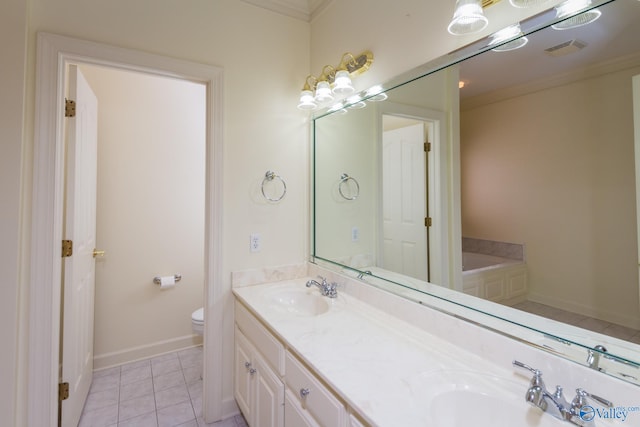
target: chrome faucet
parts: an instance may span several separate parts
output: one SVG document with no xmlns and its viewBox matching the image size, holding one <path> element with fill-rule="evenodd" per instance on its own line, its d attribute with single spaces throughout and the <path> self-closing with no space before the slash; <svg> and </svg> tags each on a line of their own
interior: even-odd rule
<svg viewBox="0 0 640 427">
<path fill-rule="evenodd" d="M 607 350 L 604 346 L 600 345 L 596 345 L 593 349 L 588 349 L 588 355 L 586 363 L 591 368 L 600 371 L 604 371 L 599 365 L 601 355 L 606 354 Z"/>
<path fill-rule="evenodd" d="M 594 427 L 593 417 L 589 417 L 587 413 L 583 412 L 583 408 L 588 404 L 588 398 L 607 408 L 614 407 L 611 402 L 598 396 L 591 394 L 580 388 L 577 389 L 575 398 L 569 403 L 564 397 L 562 387 L 556 385 L 556 390 L 552 393 L 547 390 L 542 378 L 542 372 L 518 361 L 514 360 L 512 365 L 532 371 L 533 375 L 524 398 L 528 403 L 561 420 L 566 421 L 578 426 Z"/>
<path fill-rule="evenodd" d="M 317 277 L 323 281 L 321 283 L 313 279 L 306 282 L 306 287 L 317 286 L 319 289 L 322 295 L 331 298 L 337 298 L 337 286 L 338 286 L 336 282 L 328 283 L 325 277 L 319 276 Z"/>
<path fill-rule="evenodd" d="M 366 270 L 359 273 L 357 277 L 359 278 L 357 279 L 363 279 L 365 275 L 372 275 L 372 272 L 370 270 Z"/>
</svg>

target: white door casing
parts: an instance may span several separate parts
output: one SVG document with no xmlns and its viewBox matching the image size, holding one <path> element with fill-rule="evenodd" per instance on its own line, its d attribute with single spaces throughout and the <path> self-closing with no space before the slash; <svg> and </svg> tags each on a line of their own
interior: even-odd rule
<svg viewBox="0 0 640 427">
<path fill-rule="evenodd" d="M 204 84 L 207 88 L 206 114 L 207 130 L 205 241 L 205 287 L 204 304 L 206 321 L 204 335 L 204 417 L 207 422 L 217 421 L 232 410 L 223 406 L 222 383 L 219 379 L 223 376 L 223 327 L 224 301 L 227 294 L 222 272 L 222 265 L 223 136 L 222 119 L 223 97 L 223 73 L 221 68 L 47 33 L 39 33 L 37 46 L 35 108 L 32 220 L 31 236 L 28 346 L 28 388 L 27 427 L 55 427 L 58 420 L 58 400 L 61 282 L 61 246 L 63 223 L 64 179 L 64 143 L 63 124 L 65 68 L 70 63 L 84 63 L 183 79 Z"/>
<path fill-rule="evenodd" d="M 78 425 L 84 404 L 92 382 L 93 360 L 94 306 L 95 284 L 95 260 L 93 253 L 96 243 L 97 136 L 98 106 L 97 99 L 91 88 L 76 65 L 69 65 L 69 100 L 75 101 L 75 117 L 67 117 L 66 204 L 65 215 L 65 239 L 73 241 L 73 254 L 69 257 L 64 258 L 64 268 L 62 342 L 62 381 L 69 383 L 69 398 L 62 402 L 62 427 L 74 427 Z"/>
</svg>

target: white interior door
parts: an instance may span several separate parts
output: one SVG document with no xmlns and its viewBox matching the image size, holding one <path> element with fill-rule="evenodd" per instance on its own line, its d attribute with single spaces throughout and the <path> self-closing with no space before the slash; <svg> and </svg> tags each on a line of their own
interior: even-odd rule
<svg viewBox="0 0 640 427">
<path fill-rule="evenodd" d="M 424 151 L 425 131 L 423 122 L 409 126 L 384 132 L 383 137 L 382 172 L 383 200 L 383 268 L 423 280 L 428 280 L 427 232 L 424 221 L 426 216 L 426 156 Z"/>
<path fill-rule="evenodd" d="M 62 427 L 77 426 L 92 381 L 93 353 L 95 263 L 93 252 L 95 248 L 96 224 L 97 126 L 97 101 L 96 97 L 77 67 L 72 65 L 69 70 L 69 99 L 76 101 L 76 115 L 66 119 L 67 139 L 65 231 L 65 239 L 73 241 L 73 255 L 64 259 L 64 271 L 62 347 L 62 382 L 69 382 L 69 398 L 62 403 Z"/>
</svg>

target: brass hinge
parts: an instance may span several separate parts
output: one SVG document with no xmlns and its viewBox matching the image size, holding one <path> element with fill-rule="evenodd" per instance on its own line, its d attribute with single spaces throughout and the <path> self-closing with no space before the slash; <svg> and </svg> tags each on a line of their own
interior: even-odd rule
<svg viewBox="0 0 640 427">
<path fill-rule="evenodd" d="M 431 227 L 432 225 L 432 218 L 430 217 L 425 217 L 425 227 Z"/>
<path fill-rule="evenodd" d="M 424 145 L 424 151 L 426 152 L 430 152 L 431 150 L 431 143 L 429 142 L 425 142 Z"/>
<path fill-rule="evenodd" d="M 73 244 L 72 240 L 63 240 L 62 243 L 62 257 L 68 257 L 72 256 L 73 252 Z"/>
<path fill-rule="evenodd" d="M 65 99 L 65 117 L 75 117 L 76 115 L 76 102 L 72 100 Z"/>
<path fill-rule="evenodd" d="M 59 383 L 59 401 L 61 401 L 65 400 L 69 398 L 69 385 L 68 381 L 63 383 Z"/>
</svg>

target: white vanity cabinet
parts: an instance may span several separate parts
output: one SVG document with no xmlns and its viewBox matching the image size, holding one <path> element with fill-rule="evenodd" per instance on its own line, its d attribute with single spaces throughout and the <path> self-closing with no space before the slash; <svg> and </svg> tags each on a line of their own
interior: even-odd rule
<svg viewBox="0 0 640 427">
<path fill-rule="evenodd" d="M 286 427 L 321 426 L 345 427 L 347 416 L 345 406 L 291 353 L 287 351 L 285 359 L 285 376 L 286 390 L 285 419 L 296 421 L 290 426 L 287 422 Z"/>
<path fill-rule="evenodd" d="M 294 354 L 283 345 L 246 307 L 236 301 L 235 306 L 234 391 L 236 400 L 250 427 L 364 427 L 326 385 Z"/>
<path fill-rule="evenodd" d="M 236 328 L 235 365 L 235 394 L 237 402 L 251 427 L 284 427 L 284 384 L 278 375 L 273 371 L 255 348 L 247 339 L 240 330 Z"/>
<path fill-rule="evenodd" d="M 281 378 L 284 370 L 284 346 L 274 337 L 241 305 L 236 304 L 236 317 L 234 361 L 234 392 L 236 400 L 248 423 L 252 427 L 284 427 L 284 384 Z"/>
</svg>

